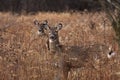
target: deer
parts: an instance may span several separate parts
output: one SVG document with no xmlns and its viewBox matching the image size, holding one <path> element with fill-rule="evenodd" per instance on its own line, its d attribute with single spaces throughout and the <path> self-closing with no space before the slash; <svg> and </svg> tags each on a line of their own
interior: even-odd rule
<svg viewBox="0 0 120 80">
<path fill-rule="evenodd" d="M 46 28 L 48 32 L 47 34 L 47 38 L 48 38 L 46 43 L 48 51 L 52 52 L 53 53 L 59 52 L 61 53 L 58 59 L 61 59 L 59 60 L 58 60 L 57 64 L 55 64 L 59 69 L 58 68 L 58 73 L 56 75 L 59 79 L 60 80 L 67 80 L 68 78 L 69 72 L 74 68 L 81 68 L 83 67 L 92 68 L 96 70 L 99 70 L 99 64 L 103 64 L 105 65 L 109 60 L 110 59 L 116 54 L 114 50 L 113 51 L 112 47 L 110 47 L 107 45 L 97 44 L 91 45 L 88 47 L 70 46 L 72 47 L 67 48 L 67 47 L 60 44 L 59 39 L 59 32 L 62 28 L 64 26 L 60 23 L 55 26 L 56 27 L 50 27 L 47 23 L 45 28 Z M 56 77 L 55 80 L 57 79 Z M 64 49 L 65 48 L 67 49 Z M 105 63 L 102 63 L 103 62 Z M 61 75 L 63 76 L 60 76 Z"/>
<path fill-rule="evenodd" d="M 41 23 L 37 20 L 34 20 L 34 24 L 38 29 L 37 34 L 41 36 L 42 36 L 46 34 L 45 31 L 45 29 L 46 31 L 48 26 L 48 22 L 49 21 L 45 20 Z"/>
<path fill-rule="evenodd" d="M 58 32 L 62 29 L 63 26 L 62 23 L 59 23 L 57 26 L 53 27 L 48 26 L 48 38 L 47 42 L 46 46 L 47 44 L 47 48 L 50 52 L 54 53 L 57 52 L 61 50 L 61 45 L 60 45 Z"/>
<path fill-rule="evenodd" d="M 68 80 L 68 75 L 71 70 L 75 68 L 75 69 L 78 68 L 88 68 L 95 69 L 97 71 L 98 69 L 98 72 L 100 68 L 99 68 L 100 66 L 99 65 L 101 64 L 105 66 L 105 65 L 109 64 L 108 61 L 109 63 L 109 59 L 110 61 L 112 57 L 113 58 L 116 54 L 116 53 L 113 49 L 112 47 L 100 44 L 94 44 L 94 45 L 87 47 L 81 48 L 83 47 L 75 47 L 75 46 L 68 50 L 68 52 L 67 50 L 65 54 L 61 56 L 61 59 L 58 65 L 59 65 L 61 73 L 63 78 L 60 80 Z"/>
<path fill-rule="evenodd" d="M 108 45 L 101 44 L 97 44 L 91 45 L 88 47 L 75 47 L 77 46 L 70 47 L 69 45 L 69 47 L 62 45 L 60 45 L 58 31 L 62 29 L 62 27 L 63 27 L 61 23 L 60 23 L 55 27 L 48 27 L 48 40 L 47 42 L 48 50 L 50 50 L 50 52 L 56 52 L 60 51 L 61 54 L 59 55 L 60 59 L 57 65 L 55 66 L 59 67 L 58 73 L 56 74 L 62 74 L 62 78 L 59 80 L 67 80 L 68 78 L 68 73 L 74 68 L 90 67 L 94 69 L 98 69 L 98 67 L 97 66 L 101 63 L 99 62 L 106 61 L 103 63 L 107 63 L 108 60 L 112 58 L 116 54 L 112 47 Z"/>
</svg>

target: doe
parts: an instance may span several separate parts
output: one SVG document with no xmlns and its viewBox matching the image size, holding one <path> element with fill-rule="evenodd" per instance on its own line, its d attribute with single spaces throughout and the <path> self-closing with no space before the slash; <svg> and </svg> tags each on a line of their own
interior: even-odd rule
<svg viewBox="0 0 120 80">
<path fill-rule="evenodd" d="M 38 33 L 37 31 L 38 35 L 43 36 L 41 35 L 45 35 L 45 29 L 46 31 L 48 26 L 48 22 L 49 21 L 45 20 L 41 23 L 40 24 L 38 20 L 34 20 L 34 23 L 38 29 Z"/>
<path fill-rule="evenodd" d="M 62 29 L 63 26 L 60 22 L 56 27 L 52 27 L 48 26 L 48 34 L 47 47 L 49 51 L 54 53 L 61 50 L 61 46 L 59 42 L 59 38 L 58 31 Z"/>
</svg>

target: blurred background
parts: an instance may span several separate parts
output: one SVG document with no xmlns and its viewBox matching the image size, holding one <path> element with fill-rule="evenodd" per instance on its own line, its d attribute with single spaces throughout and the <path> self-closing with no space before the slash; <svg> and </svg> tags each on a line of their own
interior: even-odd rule
<svg viewBox="0 0 120 80">
<path fill-rule="evenodd" d="M 0 11 L 10 11 L 20 13 L 23 11 L 26 12 L 31 12 L 46 11 L 56 11 L 60 12 L 73 10 L 74 12 L 75 10 L 80 11 L 85 9 L 90 10 L 99 9 L 100 7 L 100 3 L 99 5 L 98 0 L 0 0 Z"/>
</svg>

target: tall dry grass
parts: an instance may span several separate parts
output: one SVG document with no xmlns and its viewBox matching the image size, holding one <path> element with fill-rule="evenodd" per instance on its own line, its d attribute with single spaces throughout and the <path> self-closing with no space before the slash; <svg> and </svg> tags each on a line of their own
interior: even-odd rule
<svg viewBox="0 0 120 80">
<path fill-rule="evenodd" d="M 95 44 L 95 43 L 109 45 L 113 45 L 118 54 L 114 57 L 116 58 L 110 60 L 109 65 L 99 71 L 92 69 L 91 70 L 83 67 L 84 68 L 72 69 L 70 72 L 68 78 L 70 80 L 119 80 L 119 73 L 120 69 L 119 67 L 120 63 L 119 58 L 118 48 L 117 44 L 114 39 L 115 35 L 114 31 L 112 30 L 111 25 L 109 21 L 103 12 L 99 12 L 91 13 L 86 12 L 66 13 L 52 13 L 46 12 L 48 13 L 39 13 L 35 15 L 12 15 L 9 13 L 0 13 L 0 80 L 53 80 L 53 79 L 56 74 L 55 74 L 58 69 L 58 68 L 54 66 L 57 61 L 56 59 L 57 57 L 53 55 L 50 55 L 45 45 L 46 41 L 46 37 L 41 37 L 36 34 L 37 28 L 33 25 L 33 21 L 34 19 L 38 19 L 40 21 L 44 20 L 48 20 L 50 25 L 54 25 L 60 22 L 64 23 L 63 24 L 63 29 L 59 32 L 60 42 L 62 45 L 69 46 L 87 46 Z M 103 66 L 105 65 L 100 65 Z"/>
</svg>

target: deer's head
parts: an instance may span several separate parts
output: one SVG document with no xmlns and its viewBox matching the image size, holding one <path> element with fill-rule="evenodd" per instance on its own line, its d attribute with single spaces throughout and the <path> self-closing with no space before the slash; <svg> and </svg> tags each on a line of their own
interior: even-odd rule
<svg viewBox="0 0 120 80">
<path fill-rule="evenodd" d="M 34 24 L 38 29 L 37 33 L 39 34 L 37 35 L 44 35 L 45 33 L 45 29 L 46 31 L 48 26 L 48 22 L 49 21 L 45 20 L 41 23 L 37 20 L 34 20 Z"/>
<path fill-rule="evenodd" d="M 58 40 L 59 35 L 58 37 L 58 31 L 62 29 L 62 24 L 60 23 L 55 27 L 48 27 L 49 33 L 48 32 L 49 42 L 53 42 L 57 40 Z"/>
<path fill-rule="evenodd" d="M 48 25 L 48 44 L 47 42 L 48 50 L 50 50 L 51 52 L 55 52 L 59 50 L 60 50 L 60 46 L 59 41 L 58 31 L 62 29 L 62 24 L 60 22 L 58 25 L 54 27 L 49 27 Z"/>
</svg>

